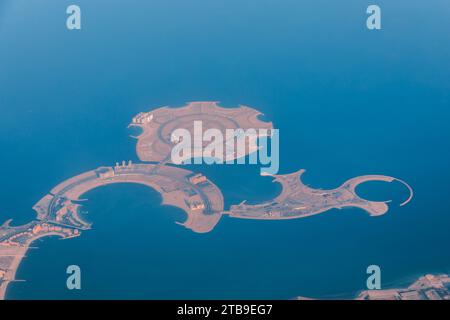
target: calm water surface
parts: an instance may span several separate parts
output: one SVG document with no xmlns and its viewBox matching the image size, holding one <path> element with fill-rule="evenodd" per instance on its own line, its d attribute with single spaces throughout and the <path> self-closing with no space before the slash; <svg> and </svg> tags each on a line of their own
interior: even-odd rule
<svg viewBox="0 0 450 320">
<path fill-rule="evenodd" d="M 405 180 L 414 187 L 416 198 L 404 208 L 397 205 L 408 195 L 399 184 L 368 183 L 357 189 L 362 196 L 375 200 L 393 199 L 389 213 L 373 219 L 358 209 L 335 210 L 305 219 L 269 222 L 223 218 L 210 234 L 196 234 L 174 223 L 186 218 L 180 209 L 161 206 L 157 192 L 138 185 L 114 185 L 88 192 L 84 210 L 95 227 L 78 238 L 62 241 L 52 237 L 36 242 L 18 271 L 18 278 L 27 280 L 12 284 L 7 297 L 12 299 L 49 298 L 268 298 L 285 299 L 299 295 L 315 297 L 351 296 L 364 287 L 368 264 L 381 265 L 383 286 L 408 282 L 421 273 L 448 272 L 450 268 L 450 203 L 448 199 L 450 174 L 450 130 L 449 121 L 450 65 L 450 6 L 446 0 L 433 0 L 424 4 L 408 1 L 377 1 L 383 10 L 383 30 L 370 33 L 365 27 L 366 1 L 205 1 L 114 1 L 76 1 L 82 9 L 82 31 L 70 32 L 65 27 L 67 1 L 0 1 L 0 165 L 1 169 L 0 221 L 13 217 L 16 224 L 24 223 L 36 217 L 31 207 L 55 185 L 76 174 L 125 159 L 136 161 L 135 141 L 128 136 L 136 133 L 125 128 L 136 113 L 165 105 L 179 106 L 192 100 L 218 100 L 225 106 L 250 105 L 262 111 L 281 131 L 281 174 L 305 168 L 304 182 L 316 188 L 333 188 L 352 176 L 364 174 L 388 174 Z M 191 166 L 193 170 L 204 173 L 223 190 L 227 206 L 244 200 L 259 201 L 276 196 L 280 188 L 267 177 L 260 177 L 256 166 Z M 66 266 L 77 263 L 82 269 L 82 291 L 70 292 L 65 288 Z"/>
</svg>

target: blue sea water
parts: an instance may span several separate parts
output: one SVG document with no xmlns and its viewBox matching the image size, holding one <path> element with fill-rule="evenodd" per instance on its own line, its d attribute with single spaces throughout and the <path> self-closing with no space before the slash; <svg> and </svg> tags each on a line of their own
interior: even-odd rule
<svg viewBox="0 0 450 320">
<path fill-rule="evenodd" d="M 179 106 L 190 100 L 218 100 L 225 106 L 250 105 L 262 111 L 280 130 L 280 173 L 288 173 L 305 167 L 304 183 L 317 188 L 331 188 L 354 176 L 364 174 L 387 174 L 406 180 L 415 190 L 415 199 L 405 207 L 397 206 L 408 194 L 399 184 L 368 183 L 357 190 L 362 196 L 375 200 L 393 199 L 388 214 L 374 218 L 357 209 L 335 210 L 305 219 L 269 222 L 223 218 L 212 232 L 198 235 L 174 223 L 184 219 L 184 213 L 177 208 L 160 206 L 160 196 L 154 191 L 137 185 L 115 185 L 91 191 L 84 207 L 95 227 L 78 238 L 64 241 L 53 238 L 37 241 L 18 271 L 18 278 L 27 281 L 11 284 L 7 299 L 138 298 L 264 298 L 287 299 L 299 295 L 319 298 L 351 296 L 365 287 L 367 265 L 376 264 L 382 268 L 382 286 L 406 283 L 421 274 L 450 271 L 450 204 L 449 199 L 450 161 L 450 76 L 450 6 L 446 0 L 418 1 L 376 1 L 382 9 L 382 31 L 368 31 L 365 26 L 367 1 L 225 0 L 75 1 L 82 8 L 82 31 L 70 31 L 65 28 L 66 7 L 74 1 L 2 0 L 0 6 L 0 165 L 1 169 L 0 220 L 11 218 L 19 225 L 36 217 L 31 207 L 55 185 L 76 174 L 125 159 L 136 161 L 135 144 L 126 125 L 136 113 L 165 105 Z M 254 166 L 189 166 L 196 171 L 204 173 L 222 189 L 227 206 L 244 200 L 255 201 L 273 198 L 281 189 Z M 71 264 L 81 265 L 82 291 L 67 291 L 65 268 Z"/>
</svg>

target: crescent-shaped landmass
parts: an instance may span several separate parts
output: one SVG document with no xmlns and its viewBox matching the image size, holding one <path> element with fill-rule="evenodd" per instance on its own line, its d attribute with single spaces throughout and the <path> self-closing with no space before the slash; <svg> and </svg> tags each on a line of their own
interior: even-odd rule
<svg viewBox="0 0 450 320">
<path fill-rule="evenodd" d="M 219 219 L 224 205 L 222 193 L 214 184 L 201 174 L 195 174 L 191 171 L 171 166 L 162 166 L 154 164 L 136 164 L 123 162 L 112 167 L 103 167 L 78 175 L 63 182 L 51 190 L 50 194 L 41 199 L 33 208 L 37 213 L 38 220 L 75 228 L 82 230 L 90 229 L 91 225 L 79 214 L 81 205 L 78 203 L 82 196 L 89 191 L 105 185 L 120 183 L 133 183 L 145 185 L 154 189 L 161 194 L 163 200 L 162 204 L 175 206 L 185 211 L 187 215 L 187 220 L 182 225 L 198 233 L 208 232 L 215 226 Z"/>
<path fill-rule="evenodd" d="M 264 122 L 258 119 L 262 112 L 247 106 L 241 106 L 237 108 L 224 108 L 219 106 L 217 102 L 191 102 L 185 106 L 177 108 L 167 107 L 158 108 L 149 112 L 143 112 L 134 117 L 130 126 L 140 127 L 142 131 L 140 135 L 133 137 L 137 139 L 136 151 L 138 156 L 141 161 L 164 163 L 171 163 L 171 154 L 174 144 L 172 137 L 172 133 L 177 129 L 187 129 L 193 138 L 195 136 L 194 129 L 194 121 L 201 121 L 203 131 L 210 129 L 218 129 L 226 138 L 226 130 L 229 129 L 264 129 L 269 130 L 274 128 L 272 122 Z M 256 151 L 250 147 L 253 145 L 250 140 L 246 142 L 246 150 L 242 155 L 233 149 L 229 154 L 226 147 L 227 140 L 225 138 L 223 150 L 225 154 L 220 155 L 221 159 L 232 160 Z M 192 158 L 198 157 L 202 157 L 202 150 L 208 142 L 201 142 L 199 149 L 193 146 L 192 154 Z M 265 136 L 260 131 L 259 136 Z"/>
<path fill-rule="evenodd" d="M 236 218 L 259 219 L 274 220 L 300 218 L 318 214 L 334 208 L 356 207 L 362 209 L 367 212 L 372 216 L 380 216 L 388 211 L 387 201 L 380 202 L 365 200 L 358 196 L 355 190 L 357 186 L 365 182 L 372 181 L 382 181 L 387 182 L 398 181 L 405 185 L 409 190 L 410 194 L 407 200 L 400 205 L 403 205 L 410 201 L 413 195 L 411 187 L 401 180 L 389 176 L 379 175 L 366 175 L 353 178 L 345 182 L 338 188 L 329 190 L 313 189 L 302 183 L 301 177 L 305 170 L 303 169 L 293 173 L 282 175 L 274 175 L 274 182 L 280 183 L 282 187 L 281 194 L 272 200 L 256 204 L 249 205 L 244 202 L 238 205 L 232 205 L 227 213 L 232 217 Z"/>
<path fill-rule="evenodd" d="M 22 226 L 10 227 L 10 220 L 4 223 L 0 228 L 0 300 L 4 298 L 7 286 L 10 282 L 15 281 L 15 275 L 18 267 L 25 254 L 33 241 L 46 236 L 59 236 L 64 239 L 80 235 L 82 230 L 90 229 L 91 224 L 84 219 L 80 212 L 81 205 L 79 201 L 83 195 L 89 191 L 106 185 L 118 183 L 135 183 L 145 185 L 154 189 L 161 194 L 163 200 L 162 204 L 175 206 L 185 211 L 187 215 L 186 221 L 178 223 L 195 232 L 202 233 L 211 231 L 220 219 L 224 204 L 222 193 L 219 188 L 201 174 L 195 174 L 191 171 L 171 166 L 162 166 L 155 164 L 136 164 L 123 162 L 112 167 L 103 167 L 78 175 L 63 182 L 52 189 L 50 193 L 42 198 L 33 208 L 37 213 L 37 220 Z"/>
</svg>

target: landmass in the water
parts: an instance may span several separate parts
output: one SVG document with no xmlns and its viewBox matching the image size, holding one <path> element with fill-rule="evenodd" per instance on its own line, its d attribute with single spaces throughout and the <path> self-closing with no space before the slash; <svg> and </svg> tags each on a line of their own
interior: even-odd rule
<svg viewBox="0 0 450 320">
<path fill-rule="evenodd" d="M 79 201 L 82 195 L 89 191 L 102 186 L 118 183 L 133 183 L 145 185 L 154 189 L 161 194 L 163 200 L 162 204 L 175 206 L 184 210 L 187 214 L 187 219 L 182 225 L 199 233 L 209 232 L 215 225 L 219 219 L 224 206 L 222 193 L 214 184 L 201 174 L 195 174 L 191 171 L 172 166 L 152 164 L 136 164 L 125 161 L 121 164 L 117 163 L 114 167 L 103 167 L 78 175 L 63 182 L 57 186 L 32 208 L 38 213 L 37 218 L 40 220 L 81 229 L 89 229 L 91 225 L 80 216 L 79 211 L 81 205 Z"/>
<path fill-rule="evenodd" d="M 171 153 L 174 143 L 172 133 L 177 129 L 185 129 L 189 131 L 193 138 L 196 133 L 194 129 L 194 122 L 198 121 L 202 123 L 202 130 L 214 129 L 219 130 L 225 138 L 227 129 L 267 129 L 267 136 L 274 125 L 270 122 L 264 122 L 257 118 L 262 114 L 255 109 L 245 106 L 241 106 L 238 108 L 225 108 L 218 106 L 217 102 L 192 102 L 181 108 L 162 107 L 148 112 L 140 113 L 134 117 L 130 126 L 141 127 L 142 133 L 134 137 L 138 140 L 136 148 L 137 155 L 141 161 L 167 163 L 171 163 Z M 227 147 L 227 140 L 224 140 L 224 144 L 222 148 L 224 155 L 216 155 L 222 159 L 232 160 L 246 155 L 255 151 L 253 141 L 245 140 L 245 151 L 241 153 L 234 149 L 229 151 Z M 191 158 L 202 157 L 207 142 L 202 141 L 199 146 L 193 145 Z M 259 137 L 263 137 L 260 131 Z"/>
<path fill-rule="evenodd" d="M 181 127 L 191 130 L 193 121 L 202 120 L 207 128 L 220 128 L 220 130 L 257 127 L 271 129 L 273 124 L 260 121 L 257 117 L 260 113 L 254 109 L 247 107 L 229 109 L 220 107 L 214 102 L 193 102 L 182 108 L 172 108 L 164 107 L 148 113 L 141 113 L 134 118 L 132 125 L 140 126 L 144 131 L 138 138 L 137 151 L 139 158 L 144 161 L 153 161 L 157 163 L 137 164 L 123 161 L 112 167 L 103 167 L 78 175 L 59 184 L 40 200 L 33 208 L 37 213 L 37 219 L 22 226 L 10 226 L 10 220 L 0 226 L 0 299 L 4 299 L 7 286 L 15 279 L 17 269 L 26 252 L 33 241 L 46 236 L 58 236 L 62 238 L 69 238 L 79 236 L 83 230 L 89 230 L 91 225 L 80 213 L 82 196 L 90 190 L 113 183 L 133 183 L 142 184 L 154 189 L 161 194 L 164 204 L 178 207 L 186 212 L 187 220 L 179 224 L 198 233 L 204 233 L 212 230 L 224 214 L 234 218 L 261 219 L 273 220 L 308 217 L 335 208 L 354 207 L 361 208 L 373 216 L 381 215 L 387 212 L 388 208 L 386 202 L 376 202 L 363 199 L 356 194 L 355 189 L 359 184 L 369 181 L 402 182 L 410 192 L 408 199 L 400 205 L 408 203 L 413 195 L 411 187 L 401 180 L 383 175 L 367 175 L 350 179 L 338 188 L 331 190 L 312 189 L 306 186 L 299 179 L 304 170 L 284 175 L 274 175 L 274 180 L 282 185 L 282 193 L 275 199 L 258 204 L 250 205 L 243 203 L 231 206 L 228 211 L 224 211 L 224 201 L 222 193 L 218 187 L 206 177 L 188 170 L 170 165 L 171 131 Z"/>
<path fill-rule="evenodd" d="M 404 288 L 397 288 L 382 290 L 364 290 L 354 299 L 359 300 L 450 300 L 450 276 L 446 274 L 438 275 L 427 274 L 427 275 L 421 277 L 408 287 Z M 298 300 L 312 300 L 309 298 L 301 297 L 297 297 Z"/>
<path fill-rule="evenodd" d="M 273 200 L 264 202 L 259 204 L 248 205 L 244 202 L 238 205 L 232 205 L 228 213 L 231 217 L 257 219 L 288 219 L 305 217 L 321 213 L 334 208 L 356 207 L 364 210 L 372 216 L 382 215 L 388 211 L 387 201 L 380 202 L 370 201 L 363 199 L 356 194 L 355 190 L 357 186 L 365 182 L 372 181 L 383 181 L 387 182 L 398 181 L 405 185 L 408 189 L 410 193 L 408 199 L 399 205 L 403 206 L 413 198 L 413 191 L 410 186 L 401 180 L 392 177 L 381 175 L 366 175 L 353 178 L 343 183 L 340 187 L 330 190 L 313 189 L 303 184 L 300 179 L 305 170 L 302 169 L 294 173 L 274 176 L 274 182 L 279 182 L 282 186 L 282 191 L 280 195 Z"/>
</svg>

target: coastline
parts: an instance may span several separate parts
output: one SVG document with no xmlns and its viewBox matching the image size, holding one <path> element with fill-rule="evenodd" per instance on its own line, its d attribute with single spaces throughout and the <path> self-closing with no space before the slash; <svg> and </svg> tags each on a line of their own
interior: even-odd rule
<svg viewBox="0 0 450 320">
<path fill-rule="evenodd" d="M 15 240 L 3 240 L 0 244 L 0 254 L 1 268 L 4 272 L 0 285 L 0 300 L 5 300 L 8 288 L 11 282 L 19 281 L 16 277 L 19 268 L 21 264 L 32 244 L 40 238 L 56 236 L 62 239 L 66 239 L 76 237 L 80 235 L 80 233 L 74 229 L 51 225 L 47 223 L 38 222 L 34 221 L 33 223 L 30 223 L 25 232 L 19 227 L 10 228 L 13 235 L 9 238 L 14 238 L 14 236 L 25 238 L 22 242 L 15 242 Z M 20 233 L 14 233 L 18 228 Z M 1 261 L 1 258 L 5 259 L 7 261 Z"/>
<path fill-rule="evenodd" d="M 25 247 L 21 247 L 18 251 L 14 256 L 13 261 L 10 266 L 10 270 L 7 271 L 6 276 L 8 277 L 6 281 L 2 281 L 0 285 L 0 300 L 5 300 L 6 296 L 7 290 L 11 282 L 17 281 L 16 276 L 19 267 L 28 250 L 29 250 L 29 246 Z"/>
</svg>

